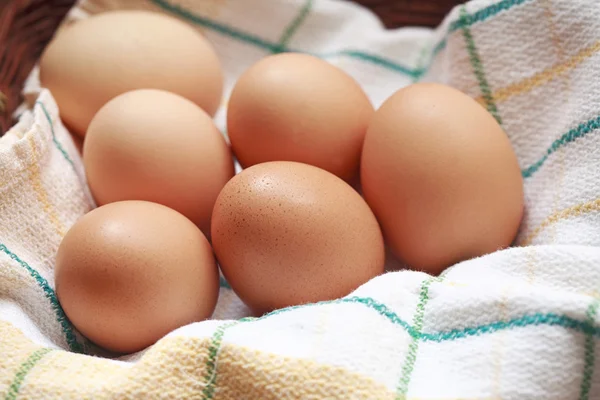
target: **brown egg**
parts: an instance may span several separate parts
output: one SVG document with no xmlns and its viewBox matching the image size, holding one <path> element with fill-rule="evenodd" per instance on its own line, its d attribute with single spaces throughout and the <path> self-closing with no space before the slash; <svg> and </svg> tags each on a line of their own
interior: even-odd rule
<svg viewBox="0 0 600 400">
<path fill-rule="evenodd" d="M 122 200 L 144 200 L 156 202 L 177 210 L 193 221 L 208 235 L 210 231 L 210 219 L 213 207 L 219 192 L 234 173 L 233 161 L 227 144 L 209 116 L 191 101 L 172 93 L 151 89 L 145 89 L 125 93 L 108 102 L 97 114 L 90 125 L 84 144 L 84 163 L 90 188 L 99 205 Z"/>
<path fill-rule="evenodd" d="M 389 98 L 375 114 L 366 135 L 362 157 L 361 176 L 364 196 L 380 222 L 386 238 L 396 255 L 413 268 L 436 274 L 454 263 L 491 252 L 509 246 L 517 233 L 523 210 L 523 183 L 517 159 L 508 138 L 491 114 L 465 94 L 447 86 L 425 83 L 410 86 L 399 91 Z"/>
<path fill-rule="evenodd" d="M 83 139 L 82 137 L 75 134 L 70 133 L 70 135 L 72 139 L 74 144 L 80 155 L 83 153 Z"/>
<path fill-rule="evenodd" d="M 67 316 L 82 334 L 98 345 L 112 351 L 123 353 L 135 352 L 149 346 L 169 332 L 181 326 L 210 317 L 216 305 L 219 287 L 218 270 L 208 241 L 196 226 L 176 211 L 154 203 L 137 201 L 114 203 L 98 208 L 85 215 L 68 231 L 58 250 L 55 274 L 57 296 Z"/>
<path fill-rule="evenodd" d="M 105 103 L 119 94 L 136 89 L 147 88 L 161 89 L 176 93 L 194 102 L 212 116 L 218 108 L 222 94 L 223 78 L 219 60 L 211 46 L 200 33 L 187 24 L 167 15 L 143 11 L 116 11 L 103 13 L 80 21 L 62 30 L 46 49 L 40 60 L 40 77 L 42 85 L 50 89 L 60 109 L 61 118 L 80 135 L 84 135 L 93 116 Z"/>
<path fill-rule="evenodd" d="M 370 279 L 383 272 L 384 262 L 384 247 L 382 235 L 374 215 L 359 194 L 343 181 L 332 174 L 315 167 L 295 162 L 270 162 L 249 167 L 232 179 L 221 192 L 215 205 L 212 224 L 213 246 L 225 277 L 235 291 L 246 304 L 258 314 L 286 306 L 338 298 L 346 295 Z"/>
<path fill-rule="evenodd" d="M 286 53 L 268 57 L 258 62 L 242 75 L 234 87 L 229 101 L 227 117 L 228 133 L 234 152 L 243 167 L 247 167 L 261 162 L 282 160 L 302 162 L 322 168 L 346 180 L 350 180 L 357 175 L 363 139 L 373 110 L 368 98 L 355 80 L 338 68 L 315 57 L 303 54 Z"/>
</svg>

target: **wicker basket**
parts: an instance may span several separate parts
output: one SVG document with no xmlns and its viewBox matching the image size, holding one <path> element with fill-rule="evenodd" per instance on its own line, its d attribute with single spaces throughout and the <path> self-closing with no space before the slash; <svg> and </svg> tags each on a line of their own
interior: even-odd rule
<svg viewBox="0 0 600 400">
<path fill-rule="evenodd" d="M 24 81 L 63 17 L 73 4 L 75 0 L 0 0 L 0 136 L 13 124 L 12 115 L 21 102 L 21 90 Z M 356 1 L 370 8 L 381 17 L 387 27 L 391 28 L 406 25 L 435 26 L 454 5 L 461 3 L 461 0 L 358 0 Z"/>
</svg>

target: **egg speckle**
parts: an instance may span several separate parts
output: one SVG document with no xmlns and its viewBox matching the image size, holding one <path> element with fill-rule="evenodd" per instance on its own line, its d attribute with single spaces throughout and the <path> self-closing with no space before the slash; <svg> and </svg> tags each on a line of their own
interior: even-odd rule
<svg viewBox="0 0 600 400">
<path fill-rule="evenodd" d="M 220 194 L 214 209 L 212 227 L 213 245 L 224 274 L 234 290 L 255 312 L 261 313 L 286 306 L 336 298 L 346 295 L 371 278 L 383 272 L 384 258 L 383 239 L 376 219 L 362 198 L 346 183 L 332 174 L 318 168 L 296 162 L 270 162 L 256 165 L 245 170 L 230 181 Z"/>
</svg>

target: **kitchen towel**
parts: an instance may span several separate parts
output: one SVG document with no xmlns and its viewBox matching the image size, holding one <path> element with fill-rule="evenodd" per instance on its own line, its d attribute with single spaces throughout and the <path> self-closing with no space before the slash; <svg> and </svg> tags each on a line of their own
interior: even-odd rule
<svg viewBox="0 0 600 400">
<path fill-rule="evenodd" d="M 220 298 L 213 319 L 179 328 L 142 353 L 110 359 L 73 329 L 56 299 L 53 270 L 55 253 L 63 235 L 78 218 L 95 206 L 87 188 L 81 159 L 59 117 L 59 112 L 50 92 L 40 87 L 36 69 L 23 89 L 27 98 L 18 122 L 0 141 L 0 395 L 7 399 L 143 399 L 491 399 L 600 399 L 600 112 L 600 3 L 595 0 L 475 0 L 454 9 L 437 29 L 409 28 L 386 30 L 372 13 L 350 2 L 326 0 L 83 0 L 69 13 L 64 25 L 100 12 L 117 9 L 147 9 L 172 15 L 197 28 L 214 44 L 226 74 L 225 95 L 215 121 L 224 132 L 227 97 L 237 77 L 254 62 L 275 52 L 298 51 L 314 54 L 350 73 L 364 88 L 376 107 L 399 88 L 420 80 L 448 83 L 478 100 L 501 124 L 517 152 L 525 183 L 526 213 L 514 247 L 458 264 L 437 277 L 411 271 L 390 272 L 374 279 L 340 300 L 278 310 L 260 318 L 248 318 L 248 311 L 222 279 Z"/>
</svg>

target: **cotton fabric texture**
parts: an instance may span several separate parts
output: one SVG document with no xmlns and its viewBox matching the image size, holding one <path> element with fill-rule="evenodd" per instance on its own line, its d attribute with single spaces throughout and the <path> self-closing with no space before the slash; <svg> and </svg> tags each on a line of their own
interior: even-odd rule
<svg viewBox="0 0 600 400">
<path fill-rule="evenodd" d="M 248 311 L 223 280 L 215 319 L 179 328 L 142 353 L 109 360 L 74 329 L 59 306 L 54 289 L 54 256 L 64 234 L 78 218 L 93 207 L 79 156 L 61 120 L 51 93 L 40 88 L 35 70 L 25 88 L 28 101 L 17 125 L 0 140 L 0 394 L 7 399 L 157 398 L 214 399 L 600 399 L 600 178 L 600 4 L 595 0 L 476 0 L 453 10 L 438 29 L 407 28 L 386 32 L 374 15 L 359 6 L 343 1 L 205 0 L 83 0 L 73 9 L 65 23 L 111 9 L 148 9 L 173 15 L 199 29 L 214 45 L 226 72 L 226 95 L 215 121 L 224 130 L 227 96 L 239 74 L 262 57 L 282 51 L 302 51 L 320 56 L 358 79 L 376 107 L 396 90 L 418 80 L 448 83 L 477 99 L 496 117 L 512 141 L 525 179 L 526 213 L 514 248 L 458 264 L 439 277 L 407 271 L 389 273 L 376 278 L 341 300 L 280 310 L 258 319 L 247 318 Z"/>
</svg>

